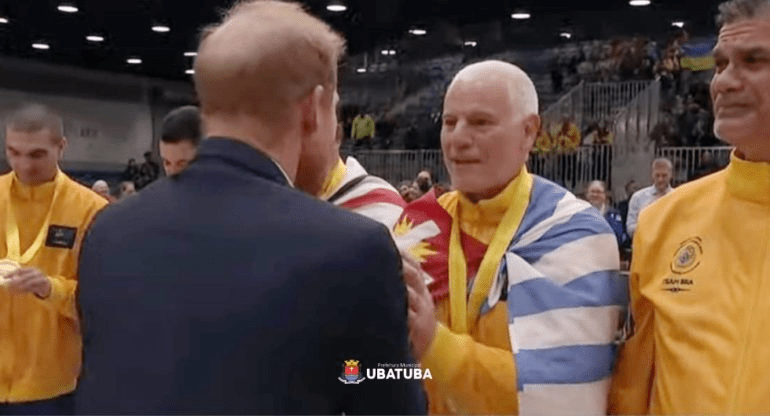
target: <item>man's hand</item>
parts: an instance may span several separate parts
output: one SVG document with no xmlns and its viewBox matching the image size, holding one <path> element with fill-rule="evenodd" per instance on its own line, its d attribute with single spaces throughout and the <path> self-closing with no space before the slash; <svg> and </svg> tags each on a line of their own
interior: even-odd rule
<svg viewBox="0 0 770 416">
<path fill-rule="evenodd" d="M 8 274 L 4 278 L 4 286 L 12 293 L 22 294 L 23 293 L 32 293 L 44 300 L 50 296 L 52 288 L 51 282 L 47 276 L 39 270 L 35 268 L 21 268 Z"/>
<path fill-rule="evenodd" d="M 435 308 L 432 297 L 425 283 L 424 273 L 417 262 L 407 253 L 402 253 L 404 265 L 404 279 L 407 287 L 409 306 L 408 314 L 409 334 L 415 356 L 419 362 L 425 353 L 431 345 L 435 336 L 437 325 L 437 320 L 435 314 Z"/>
</svg>

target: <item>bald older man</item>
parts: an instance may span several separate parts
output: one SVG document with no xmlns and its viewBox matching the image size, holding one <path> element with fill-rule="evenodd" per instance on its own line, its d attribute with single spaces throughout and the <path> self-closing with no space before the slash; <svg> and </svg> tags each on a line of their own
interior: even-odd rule
<svg viewBox="0 0 770 416">
<path fill-rule="evenodd" d="M 345 43 L 327 24 L 305 12 L 298 4 L 275 1 L 238 2 L 226 15 L 222 23 L 206 30 L 195 62 L 195 80 L 204 124 L 210 137 L 202 142 L 195 164 L 111 208 L 96 219 L 86 240 L 81 262 L 80 306 L 84 332 L 84 368 L 76 400 L 78 413 L 139 414 L 179 413 L 216 414 L 423 414 L 426 408 L 420 380 L 402 374 L 414 365 L 408 343 L 406 290 L 401 275 L 401 259 L 386 227 L 302 193 L 292 187 L 308 150 L 333 141 L 337 126 L 335 103 L 338 61 Z M 401 380 L 369 380 L 377 365 L 397 367 Z"/>
<path fill-rule="evenodd" d="M 595 209 L 556 184 L 528 173 L 524 164 L 540 127 L 537 98 L 533 83 L 519 67 L 499 61 L 487 61 L 468 66 L 457 74 L 446 93 L 441 138 L 444 159 L 454 190 L 437 199 L 431 193 L 409 205 L 396 229 L 397 243 L 414 257 L 424 272 L 422 280 L 414 273 L 407 273 L 410 308 L 410 335 L 421 365 L 432 372 L 433 380 L 425 380 L 431 414 L 605 414 L 615 348 L 614 343 L 626 300 L 626 281 L 618 274 L 619 262 L 617 244 L 611 228 Z"/>
</svg>

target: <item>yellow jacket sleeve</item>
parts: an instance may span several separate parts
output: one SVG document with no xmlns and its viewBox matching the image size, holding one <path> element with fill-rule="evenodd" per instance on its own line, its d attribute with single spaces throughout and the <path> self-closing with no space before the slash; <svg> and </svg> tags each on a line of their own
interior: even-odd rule
<svg viewBox="0 0 770 416">
<path fill-rule="evenodd" d="M 51 292 L 48 298 L 40 299 L 45 305 L 60 314 L 73 320 L 77 320 L 77 312 L 75 300 L 75 293 L 78 281 L 60 276 L 49 277 L 51 284 Z"/>
<path fill-rule="evenodd" d="M 653 305 L 640 294 L 640 272 L 644 269 L 642 248 L 637 234 L 633 246 L 637 248 L 631 273 L 630 282 L 632 317 L 634 321 L 633 333 L 623 346 L 619 354 L 618 362 L 616 363 L 609 401 L 609 414 L 646 414 L 649 410 L 652 383 L 654 374 L 654 314 Z"/>
<path fill-rule="evenodd" d="M 422 360 L 422 366 L 431 371 L 433 377 L 426 387 L 438 389 L 451 403 L 454 411 L 463 414 L 483 413 L 494 414 L 518 414 L 518 406 L 515 362 L 511 351 L 488 346 L 475 341 L 469 334 L 456 334 L 439 322 L 434 341 Z"/>
</svg>

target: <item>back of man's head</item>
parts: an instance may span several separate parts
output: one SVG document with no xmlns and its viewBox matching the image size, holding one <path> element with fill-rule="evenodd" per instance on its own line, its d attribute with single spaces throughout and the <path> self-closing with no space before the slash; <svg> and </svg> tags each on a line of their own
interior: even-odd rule
<svg viewBox="0 0 770 416">
<path fill-rule="evenodd" d="M 188 141 L 197 146 L 202 138 L 202 134 L 200 112 L 196 106 L 184 106 L 173 110 L 163 119 L 161 131 L 161 141 L 167 143 L 178 143 L 182 141 Z"/>
<path fill-rule="evenodd" d="M 230 117 L 246 115 L 260 119 L 263 123 L 279 128 L 291 125 L 293 104 L 312 93 L 317 86 L 324 86 L 325 98 L 331 102 L 337 83 L 337 65 L 345 47 L 345 42 L 329 25 L 304 11 L 301 4 L 271 0 L 238 1 L 226 14 L 221 24 L 207 28 L 203 34 L 195 64 L 194 80 L 204 118 L 215 115 Z"/>
</svg>

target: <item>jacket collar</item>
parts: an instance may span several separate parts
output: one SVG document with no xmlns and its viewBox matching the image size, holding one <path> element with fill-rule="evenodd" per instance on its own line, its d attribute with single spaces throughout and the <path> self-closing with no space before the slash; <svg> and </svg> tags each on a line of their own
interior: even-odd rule
<svg viewBox="0 0 770 416">
<path fill-rule="evenodd" d="M 210 137 L 201 142 L 196 159 L 219 159 L 247 170 L 259 176 L 280 184 L 293 187 L 292 182 L 284 170 L 278 163 L 263 152 L 243 142 L 227 137 Z"/>
</svg>

